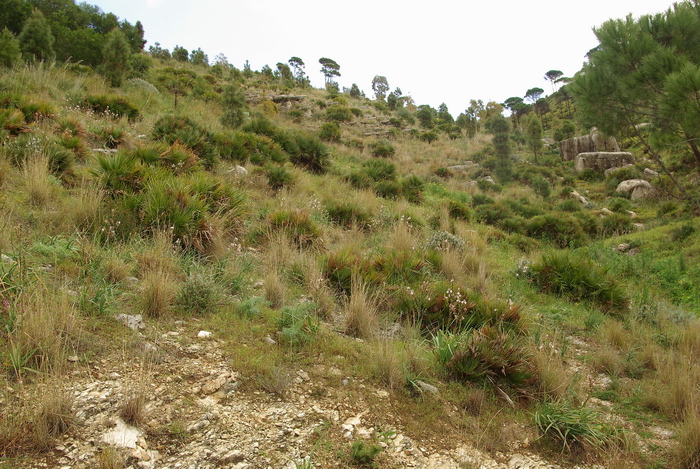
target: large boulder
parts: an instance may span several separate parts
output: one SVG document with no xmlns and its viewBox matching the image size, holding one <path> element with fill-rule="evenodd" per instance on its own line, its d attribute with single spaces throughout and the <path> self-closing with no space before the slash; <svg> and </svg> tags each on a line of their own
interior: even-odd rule
<svg viewBox="0 0 700 469">
<path fill-rule="evenodd" d="M 577 155 L 581 153 L 592 152 L 620 152 L 619 145 L 614 137 L 605 138 L 597 129 L 593 129 L 590 135 L 581 136 L 560 141 L 560 153 L 564 161 L 569 161 L 574 160 Z"/>
<path fill-rule="evenodd" d="M 630 194 L 630 200 L 639 200 L 654 197 L 656 193 L 656 191 L 652 184 L 645 180 L 639 179 L 633 179 L 620 182 L 615 191 L 619 193 Z"/>
<path fill-rule="evenodd" d="M 634 156 L 628 152 L 585 152 L 577 155 L 574 164 L 574 169 L 577 174 L 587 169 L 591 169 L 599 171 L 604 171 L 611 168 L 619 168 L 629 164 L 634 164 L 635 160 Z"/>
</svg>

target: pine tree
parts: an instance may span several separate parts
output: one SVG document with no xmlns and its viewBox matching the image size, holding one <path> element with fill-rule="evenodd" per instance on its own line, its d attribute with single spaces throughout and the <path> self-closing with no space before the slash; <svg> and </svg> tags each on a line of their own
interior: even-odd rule
<svg viewBox="0 0 700 469">
<path fill-rule="evenodd" d="M 243 91 L 235 82 L 232 82 L 223 90 L 222 103 L 224 110 L 221 119 L 221 124 L 227 127 L 236 128 L 243 124 L 247 110 L 247 105 L 245 99 L 245 95 Z"/>
<path fill-rule="evenodd" d="M 535 163 L 538 163 L 538 153 L 541 149 L 543 145 L 542 141 L 543 133 L 543 128 L 542 123 L 538 116 L 531 114 L 525 123 L 525 131 L 528 143 L 533 151 Z"/>
<path fill-rule="evenodd" d="M 499 114 L 491 120 L 490 125 L 493 135 L 493 144 L 495 155 L 497 159 L 495 170 L 495 174 L 501 183 L 506 183 L 512 181 L 512 163 L 510 159 L 511 146 L 510 143 L 510 126 L 508 122 L 503 116 Z"/>
<path fill-rule="evenodd" d="M 39 10 L 35 10 L 25 24 L 18 38 L 21 50 L 25 59 L 29 61 L 44 62 L 52 62 L 55 57 L 53 46 L 55 40 L 50 27 L 43 14 Z"/>
<path fill-rule="evenodd" d="M 115 28 L 107 35 L 103 50 L 103 63 L 100 68 L 103 74 L 109 81 L 111 86 L 116 87 L 121 86 L 125 76 L 130 70 L 130 58 L 132 54 L 132 49 L 124 33 L 120 29 Z"/>
<path fill-rule="evenodd" d="M 21 56 L 19 41 L 15 37 L 9 29 L 5 28 L 0 34 L 0 67 L 11 67 L 18 62 Z"/>
</svg>

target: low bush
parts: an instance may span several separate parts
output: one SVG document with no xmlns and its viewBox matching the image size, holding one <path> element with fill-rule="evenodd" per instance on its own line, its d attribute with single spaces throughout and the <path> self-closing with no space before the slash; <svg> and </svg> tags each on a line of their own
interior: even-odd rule
<svg viewBox="0 0 700 469">
<path fill-rule="evenodd" d="M 87 96 L 81 105 L 93 112 L 105 115 L 109 117 L 116 118 L 126 117 L 131 121 L 138 119 L 142 116 L 138 108 L 125 99 L 117 96 L 111 96 L 102 95 L 98 96 Z"/>
<path fill-rule="evenodd" d="M 286 167 L 282 166 L 278 166 L 268 165 L 266 169 L 266 174 L 268 181 L 268 185 L 274 190 L 279 190 L 284 187 L 292 185 L 294 181 L 293 175 Z"/>
<path fill-rule="evenodd" d="M 338 104 L 334 104 L 325 109 L 325 118 L 330 121 L 345 122 L 350 122 L 353 118 L 353 113 L 349 107 L 345 105 Z"/>
<path fill-rule="evenodd" d="M 330 165 L 330 154 L 329 150 L 323 142 L 318 138 L 314 136 L 299 132 L 295 134 L 295 141 L 299 149 L 298 153 L 290 153 L 290 161 L 295 165 L 303 168 L 313 173 L 320 174 L 325 173 Z"/>
<path fill-rule="evenodd" d="M 574 248 L 579 247 L 585 243 L 586 236 L 576 218 L 563 214 L 546 214 L 533 217 L 527 224 L 526 231 L 529 236 L 543 240 L 551 241 L 561 248 Z"/>
<path fill-rule="evenodd" d="M 211 169 L 217 161 L 219 156 L 214 141 L 213 135 L 209 134 L 204 128 L 188 117 L 183 117 L 168 115 L 158 119 L 154 125 L 152 136 L 154 140 L 162 141 L 171 145 L 178 143 L 190 149 L 200 158 L 207 169 Z"/>
<path fill-rule="evenodd" d="M 595 303 L 605 312 L 622 313 L 629 303 L 629 299 L 621 285 L 604 268 L 597 265 L 582 255 L 568 252 L 544 254 L 539 261 L 533 264 L 530 269 L 530 277 L 539 288 L 543 291 L 565 297 L 574 302 L 583 300 Z"/>
<path fill-rule="evenodd" d="M 340 126 L 337 122 L 333 121 L 334 122 L 328 122 L 323 124 L 321 129 L 319 133 L 319 136 L 322 140 L 332 142 L 340 142 L 341 138 L 341 130 Z"/>
<path fill-rule="evenodd" d="M 308 247 L 318 242 L 321 235 L 321 229 L 316 222 L 312 220 L 308 212 L 304 210 L 299 209 L 297 210 L 280 210 L 273 213 L 268 217 L 270 229 L 284 231 L 290 239 L 297 245 L 301 247 Z"/>
<path fill-rule="evenodd" d="M 534 415 L 534 421 L 541 433 L 548 436 L 562 445 L 563 449 L 569 450 L 574 446 L 588 446 L 599 448 L 610 442 L 610 438 L 612 431 L 603 424 L 599 416 L 593 409 L 586 407 L 577 407 L 566 401 L 556 401 L 543 404 Z"/>
<path fill-rule="evenodd" d="M 387 158 L 391 157 L 395 154 L 396 150 L 392 144 L 386 140 L 379 140 L 369 144 L 370 151 L 372 155 L 376 157 Z"/>
<path fill-rule="evenodd" d="M 355 226 L 362 228 L 366 227 L 372 218 L 372 214 L 357 204 L 350 201 L 333 200 L 326 205 L 326 209 L 331 220 L 332 221 L 337 224 L 349 228 Z"/>
<path fill-rule="evenodd" d="M 526 383 L 532 375 L 529 362 L 529 355 L 523 339 L 517 335 L 503 330 L 499 327 L 490 325 L 454 336 L 441 332 L 433 337 L 434 349 L 439 362 L 444 366 L 449 375 L 457 379 L 472 381 L 481 381 L 486 380 L 495 385 L 502 381 L 516 386 L 520 386 Z"/>
</svg>

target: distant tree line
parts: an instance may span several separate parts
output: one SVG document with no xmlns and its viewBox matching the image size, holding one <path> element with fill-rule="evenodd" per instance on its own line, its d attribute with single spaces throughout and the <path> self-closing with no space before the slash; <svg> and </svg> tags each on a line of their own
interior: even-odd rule
<svg viewBox="0 0 700 469">
<path fill-rule="evenodd" d="M 4 45 L 13 37 L 19 40 L 20 51 L 26 60 L 52 61 L 80 63 L 96 68 L 104 63 L 104 53 L 109 33 L 116 29 L 122 33 L 131 53 L 137 53 L 143 50 L 145 43 L 143 26 L 138 20 L 134 25 L 125 20 L 121 20 L 114 14 L 104 12 L 97 6 L 84 3 L 76 4 L 74 0 L 2 0 L 0 11 L 0 29 L 3 33 Z"/>
</svg>

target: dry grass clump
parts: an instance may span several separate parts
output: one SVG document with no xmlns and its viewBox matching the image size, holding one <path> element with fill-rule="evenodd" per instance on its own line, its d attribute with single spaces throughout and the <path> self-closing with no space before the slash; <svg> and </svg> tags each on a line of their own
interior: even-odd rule
<svg viewBox="0 0 700 469">
<path fill-rule="evenodd" d="M 24 351 L 33 351 L 33 356 L 26 364 L 35 370 L 46 372 L 59 371 L 64 364 L 72 341 L 79 335 L 80 323 L 76 312 L 71 303 L 69 298 L 64 295 L 49 296 L 46 292 L 37 291 L 33 301 L 25 306 L 25 310 L 31 313 L 22 315 L 17 336 L 17 345 Z"/>
<path fill-rule="evenodd" d="M 50 178 L 49 162 L 48 157 L 44 153 L 39 153 L 27 159 L 24 163 L 22 169 L 22 174 L 26 190 L 31 204 L 37 206 L 45 206 L 52 198 L 54 188 L 54 184 Z"/>
<path fill-rule="evenodd" d="M 113 283 L 119 283 L 123 281 L 131 275 L 131 266 L 119 256 L 111 252 L 107 257 L 102 260 L 102 266 L 107 280 Z"/>
<path fill-rule="evenodd" d="M 259 373 L 255 378 L 256 384 L 262 389 L 272 394 L 283 397 L 291 387 L 293 383 L 293 380 L 291 375 L 286 367 L 279 365 L 274 365 L 262 368 Z"/>
<path fill-rule="evenodd" d="M 100 218 L 100 213 L 104 198 L 104 193 L 93 181 L 82 180 L 75 194 L 71 197 L 66 199 L 60 212 L 65 225 L 72 230 L 77 230 L 81 232 L 86 232 L 92 229 L 96 229 L 102 222 Z M 117 228 L 106 224 L 100 228 L 108 230 Z"/>
<path fill-rule="evenodd" d="M 376 304 L 376 297 L 370 293 L 367 285 L 362 282 L 359 278 L 353 278 L 351 286 L 351 295 L 346 301 L 344 308 L 344 332 L 352 336 L 364 339 L 368 339 L 374 336 L 378 323 L 378 312 Z"/>
<path fill-rule="evenodd" d="M 615 377 L 620 375 L 624 368 L 623 360 L 617 351 L 607 347 L 605 347 L 593 355 L 592 363 L 596 372 L 603 373 Z"/>
<path fill-rule="evenodd" d="M 623 324 L 620 321 L 610 320 L 606 322 L 605 326 L 599 329 L 602 336 L 603 340 L 612 346 L 622 351 L 626 351 L 628 350 L 633 339 L 630 333 L 625 329 Z"/>
<path fill-rule="evenodd" d="M 33 441 L 39 448 L 44 449 L 48 448 L 56 438 L 62 435 L 75 425 L 76 421 L 73 406 L 73 400 L 70 393 L 57 389 L 50 389 L 42 395 L 37 417 L 34 423 Z"/>
<path fill-rule="evenodd" d="M 532 354 L 532 363 L 535 369 L 536 380 L 538 391 L 544 396 L 549 398 L 558 399 L 565 397 L 570 383 L 565 367 L 559 358 L 552 353 L 537 348 Z"/>
<path fill-rule="evenodd" d="M 140 385 L 127 390 L 125 398 L 121 406 L 119 414 L 123 421 L 131 425 L 138 425 L 143 423 L 146 417 L 145 410 L 146 398 L 144 386 Z"/>
<path fill-rule="evenodd" d="M 138 294 L 137 302 L 139 307 L 144 314 L 151 317 L 158 317 L 166 315 L 172 311 L 173 301 L 175 297 L 176 287 L 174 278 L 168 272 L 154 270 L 146 273 L 141 282 L 141 288 Z"/>
<path fill-rule="evenodd" d="M 265 299 L 270 302 L 271 307 L 274 309 L 278 309 L 284 306 L 286 294 L 286 287 L 279 274 L 275 271 L 270 271 L 264 280 L 264 289 Z"/>
<path fill-rule="evenodd" d="M 690 365 L 684 365 L 680 363 L 666 363 L 659 373 L 659 380 L 662 385 L 662 390 L 661 395 L 663 396 L 662 407 L 665 414 L 679 422 L 690 414 L 700 409 L 700 399 L 698 395 L 698 390 L 700 386 L 700 370 Z"/>
<path fill-rule="evenodd" d="M 401 353 L 397 348 L 397 344 L 390 340 L 382 340 L 371 344 L 369 363 L 369 374 L 382 385 L 391 389 L 395 389 L 405 382 L 404 376 L 402 368 L 403 358 Z"/>
<path fill-rule="evenodd" d="M 696 408 L 692 411 L 687 413 L 676 434 L 678 443 L 673 450 L 673 467 L 688 469 L 696 469 L 700 468 L 700 414 Z"/>
<path fill-rule="evenodd" d="M 0 417 L 0 456 L 21 454 L 30 449 L 46 450 L 54 443 L 56 439 L 74 427 L 76 423 L 72 395 L 60 388 L 58 383 L 54 382 L 26 389 L 29 393 L 22 396 L 16 393 L 3 395 L 3 399 L 5 406 Z M 27 398 L 31 400 L 36 405 L 28 405 Z"/>
<path fill-rule="evenodd" d="M 115 447 L 111 446 L 105 446 L 96 456 L 96 461 L 98 469 L 122 469 L 126 467 L 126 463 L 125 459 Z"/>
<path fill-rule="evenodd" d="M 140 275 L 144 275 L 151 271 L 157 271 L 166 272 L 172 275 L 179 274 L 180 270 L 177 264 L 178 262 L 179 254 L 175 251 L 171 234 L 164 231 L 158 231 L 152 235 L 152 241 L 146 243 L 145 247 L 135 251 L 134 257 L 137 262 Z"/>
</svg>

